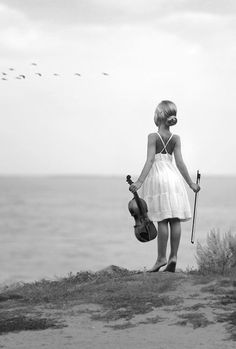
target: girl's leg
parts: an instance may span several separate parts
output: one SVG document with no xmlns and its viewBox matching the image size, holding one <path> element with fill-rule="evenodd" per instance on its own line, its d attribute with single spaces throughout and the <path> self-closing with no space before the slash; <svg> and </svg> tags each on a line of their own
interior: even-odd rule
<svg viewBox="0 0 236 349">
<path fill-rule="evenodd" d="M 170 248 L 171 248 L 170 252 L 169 261 L 168 263 L 172 261 L 175 262 L 177 261 L 177 254 L 180 240 L 181 234 L 181 224 L 179 219 L 178 218 L 174 218 L 169 220 L 170 224 Z"/>
<path fill-rule="evenodd" d="M 157 238 L 158 250 L 158 255 L 157 260 L 155 264 L 152 269 L 148 270 L 151 272 L 157 272 L 162 266 L 166 265 L 167 262 L 166 257 L 166 252 L 168 237 L 169 234 L 168 229 L 168 220 L 164 220 L 160 222 L 158 222 L 158 234 Z"/>
</svg>

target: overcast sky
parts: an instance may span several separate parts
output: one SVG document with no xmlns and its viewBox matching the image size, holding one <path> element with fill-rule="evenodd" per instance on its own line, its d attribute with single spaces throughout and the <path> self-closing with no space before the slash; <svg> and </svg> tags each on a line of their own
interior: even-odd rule
<svg viewBox="0 0 236 349">
<path fill-rule="evenodd" d="M 236 147 L 235 127 L 236 75 L 236 1 L 221 0 L 75 0 L 0 0 L 0 75 L 8 80 L 0 80 L 1 101 L 0 154 L 0 174 L 7 174 L 67 174 L 139 174 L 145 161 L 147 137 L 148 133 L 157 131 L 153 121 L 155 107 L 163 99 L 174 100 L 178 109 L 178 123 L 171 131 L 181 136 L 184 160 L 192 174 L 198 169 L 204 174 L 236 174 L 236 159 L 233 153 Z M 24 74 L 27 78 L 15 79 L 19 74 Z"/>
</svg>

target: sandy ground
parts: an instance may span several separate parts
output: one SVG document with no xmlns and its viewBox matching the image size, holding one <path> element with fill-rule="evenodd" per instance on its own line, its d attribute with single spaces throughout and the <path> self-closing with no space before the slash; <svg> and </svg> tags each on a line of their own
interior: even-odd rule
<svg viewBox="0 0 236 349">
<path fill-rule="evenodd" d="M 232 349 L 236 347 L 236 342 L 230 339 L 230 334 L 228 330 L 229 324 L 225 322 L 216 322 L 216 316 L 232 309 L 232 304 L 228 309 L 217 306 L 217 296 L 209 292 L 201 291 L 205 285 L 199 284 L 195 284 L 191 278 L 181 276 L 178 286 L 173 290 L 167 292 L 170 297 L 182 297 L 184 302 L 174 305 L 157 308 L 146 314 L 137 315 L 130 320 L 120 319 L 116 321 L 109 321 L 91 320 L 91 314 L 102 312 L 102 307 L 95 304 L 82 304 L 78 305 L 75 301 L 63 308 L 57 309 L 52 309 L 41 306 L 36 307 L 35 311 L 43 312 L 44 316 L 56 318 L 67 327 L 56 329 L 51 329 L 32 331 L 24 331 L 12 333 L 7 333 L 0 336 L 0 348 L 15 349 L 40 349 L 45 348 L 56 349 L 65 348 L 78 349 L 105 348 L 112 349 L 125 348 L 136 349 L 170 349 L 183 348 Z M 204 316 L 205 323 L 197 324 L 181 317 L 181 315 L 192 314 Z M 178 273 L 173 274 L 159 272 L 154 276 L 158 278 L 178 278 Z M 215 281 L 210 281 L 207 286 L 213 285 Z"/>
</svg>

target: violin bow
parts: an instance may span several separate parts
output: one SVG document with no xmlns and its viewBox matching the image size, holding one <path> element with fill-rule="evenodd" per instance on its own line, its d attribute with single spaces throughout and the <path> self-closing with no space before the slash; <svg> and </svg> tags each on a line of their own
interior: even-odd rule
<svg viewBox="0 0 236 349">
<path fill-rule="evenodd" d="M 194 243 L 195 233 L 196 224 L 197 210 L 197 204 L 198 192 L 195 193 L 194 206 L 193 215 L 192 228 L 191 237 L 191 241 L 192 245 Z M 196 184 L 199 184 L 200 182 L 201 175 L 198 169 L 197 172 Z"/>
</svg>

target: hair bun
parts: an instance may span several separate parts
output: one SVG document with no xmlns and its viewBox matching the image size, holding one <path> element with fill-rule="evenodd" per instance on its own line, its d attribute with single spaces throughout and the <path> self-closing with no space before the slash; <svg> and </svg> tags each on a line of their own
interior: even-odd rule
<svg viewBox="0 0 236 349">
<path fill-rule="evenodd" d="M 175 115 L 173 118 L 166 121 L 166 123 L 168 126 L 172 126 L 176 124 L 177 123 L 177 119 Z"/>
</svg>

